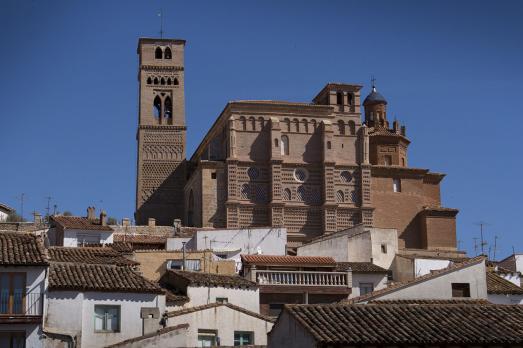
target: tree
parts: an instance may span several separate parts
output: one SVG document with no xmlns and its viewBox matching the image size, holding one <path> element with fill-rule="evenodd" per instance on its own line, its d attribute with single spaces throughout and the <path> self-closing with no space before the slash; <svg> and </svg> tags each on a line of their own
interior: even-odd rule
<svg viewBox="0 0 523 348">
<path fill-rule="evenodd" d="M 110 225 L 117 225 L 117 219 L 113 217 L 108 217 L 107 220 L 107 224 Z"/>
</svg>

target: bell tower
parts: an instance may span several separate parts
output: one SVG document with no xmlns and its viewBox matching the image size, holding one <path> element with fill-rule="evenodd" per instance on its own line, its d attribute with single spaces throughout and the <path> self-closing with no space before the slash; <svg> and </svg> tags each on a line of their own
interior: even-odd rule
<svg viewBox="0 0 523 348">
<path fill-rule="evenodd" d="M 183 193 L 186 177 L 185 149 L 186 145 L 186 135 L 184 89 L 184 56 L 185 40 L 166 39 L 140 38 L 138 43 L 139 67 L 138 75 L 139 87 L 139 111 L 137 137 L 138 145 L 136 199 L 135 219 L 137 224 L 146 224 L 149 218 L 155 218 L 158 225 L 172 225 L 175 218 L 183 219 Z"/>
</svg>

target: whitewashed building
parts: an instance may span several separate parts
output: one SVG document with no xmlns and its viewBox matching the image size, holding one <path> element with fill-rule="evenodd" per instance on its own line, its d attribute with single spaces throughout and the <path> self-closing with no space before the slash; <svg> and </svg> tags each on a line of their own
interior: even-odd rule
<svg viewBox="0 0 523 348">
<path fill-rule="evenodd" d="M 102 212 L 99 219 L 95 219 L 93 210 L 88 209 L 88 217 L 64 216 L 55 215 L 50 217 L 51 227 L 48 232 L 48 239 L 50 245 L 70 247 L 75 247 L 90 244 L 109 244 L 113 243 L 113 230 L 106 222 L 106 214 Z"/>
<path fill-rule="evenodd" d="M 487 284 L 488 298 L 489 302 L 499 304 L 523 304 L 523 288 L 496 274 L 492 269 L 487 272 Z"/>
<path fill-rule="evenodd" d="M 519 286 L 523 286 L 523 279 L 520 274 L 523 274 L 523 253 L 515 253 L 498 262 L 497 263 L 498 266 L 502 268 L 510 271 L 519 273 L 518 275 L 520 282 Z"/>
<path fill-rule="evenodd" d="M 388 278 L 388 271 L 385 269 L 369 262 L 343 262 L 337 263 L 336 272 L 345 272 L 350 271 L 352 274 L 352 290 L 349 296 L 349 298 L 357 297 L 378 290 L 385 288 L 387 286 Z"/>
<path fill-rule="evenodd" d="M 1 203 L 0 204 L 0 222 L 5 222 L 10 214 L 15 211 L 14 210 L 14 209 L 5 204 Z"/>
<path fill-rule="evenodd" d="M 42 347 L 42 320 L 44 312 L 44 295 L 47 289 L 46 273 L 49 265 L 45 253 L 42 239 L 32 234 L 17 232 L 0 232 L 0 347 Z"/>
</svg>

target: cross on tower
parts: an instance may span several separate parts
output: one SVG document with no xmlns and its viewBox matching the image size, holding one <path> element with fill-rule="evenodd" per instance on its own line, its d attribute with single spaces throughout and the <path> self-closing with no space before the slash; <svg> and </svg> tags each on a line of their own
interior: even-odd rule
<svg viewBox="0 0 523 348">
<path fill-rule="evenodd" d="M 371 78 L 371 82 L 372 88 L 376 88 L 375 87 L 376 80 L 374 76 L 372 74 Z"/>
</svg>

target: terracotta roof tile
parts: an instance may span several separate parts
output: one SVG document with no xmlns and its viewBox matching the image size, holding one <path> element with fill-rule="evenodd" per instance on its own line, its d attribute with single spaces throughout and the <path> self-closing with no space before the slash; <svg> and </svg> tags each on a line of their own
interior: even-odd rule
<svg viewBox="0 0 523 348">
<path fill-rule="evenodd" d="M 379 300 L 372 300 L 367 303 L 372 304 L 400 304 L 407 305 L 405 304 L 416 305 L 428 305 L 447 304 L 445 305 L 454 304 L 464 304 L 487 305 L 493 304 L 487 300 L 483 299 L 465 299 L 459 298 L 461 299 L 401 299 Z"/>
<path fill-rule="evenodd" d="M 336 261 L 331 257 L 309 256 L 292 256 L 284 255 L 286 256 L 270 255 L 241 255 L 242 262 L 245 264 L 266 265 L 311 265 L 326 266 L 336 266 Z"/>
<path fill-rule="evenodd" d="M 42 240 L 38 237 L 32 234 L 20 232 L 0 232 L 0 265 L 21 265 L 25 266 L 36 265 L 48 265 L 47 257 L 45 251 Z"/>
<path fill-rule="evenodd" d="M 168 241 L 166 236 L 158 235 L 136 234 L 113 234 L 113 242 L 123 242 L 141 244 L 164 244 Z"/>
<path fill-rule="evenodd" d="M 110 226 L 100 224 L 99 220 L 90 220 L 86 217 L 66 216 L 51 216 L 51 220 L 65 229 L 93 230 L 102 231 L 114 231 Z"/>
<path fill-rule="evenodd" d="M 249 288 L 256 288 L 257 284 L 256 283 L 239 276 L 225 275 L 186 271 L 168 270 L 161 278 L 160 282 L 163 284 L 169 284 L 171 287 L 175 284 L 179 284 L 179 279 L 183 280 L 187 285 L 194 286 L 219 286 L 226 287 Z"/>
<path fill-rule="evenodd" d="M 434 345 L 447 344 L 452 345 L 481 344 L 481 345 L 506 343 L 515 344 L 523 344 L 523 306 L 455 304 L 419 305 L 341 305 L 286 305 L 284 309 L 302 325 L 315 339 L 318 347 L 330 345 L 424 345 Z"/>
<path fill-rule="evenodd" d="M 174 317 L 208 309 L 224 306 L 243 313 L 272 323 L 275 321 L 274 319 L 254 312 L 238 306 L 234 305 L 230 303 L 209 303 L 209 304 L 198 306 L 183 309 L 175 311 L 168 312 L 167 315 L 169 317 Z"/>
<path fill-rule="evenodd" d="M 370 262 L 338 262 L 336 266 L 336 271 L 346 271 L 350 268 L 352 272 L 361 273 L 387 273 L 387 270 Z"/>
<path fill-rule="evenodd" d="M 109 247 L 50 247 L 48 250 L 49 256 L 51 261 L 60 262 L 85 263 L 90 264 L 104 264 L 122 266 L 135 266 L 140 264 L 125 257 L 117 251 Z"/>
<path fill-rule="evenodd" d="M 155 284 L 147 280 L 129 268 L 109 265 L 89 264 L 59 263 L 51 263 L 49 278 L 49 290 L 66 290 L 87 291 L 110 292 L 154 293 L 160 294 L 164 292 Z"/>
<path fill-rule="evenodd" d="M 512 294 L 523 295 L 523 288 L 499 276 L 493 272 L 487 272 L 487 289 L 488 293 L 495 294 Z"/>
</svg>

